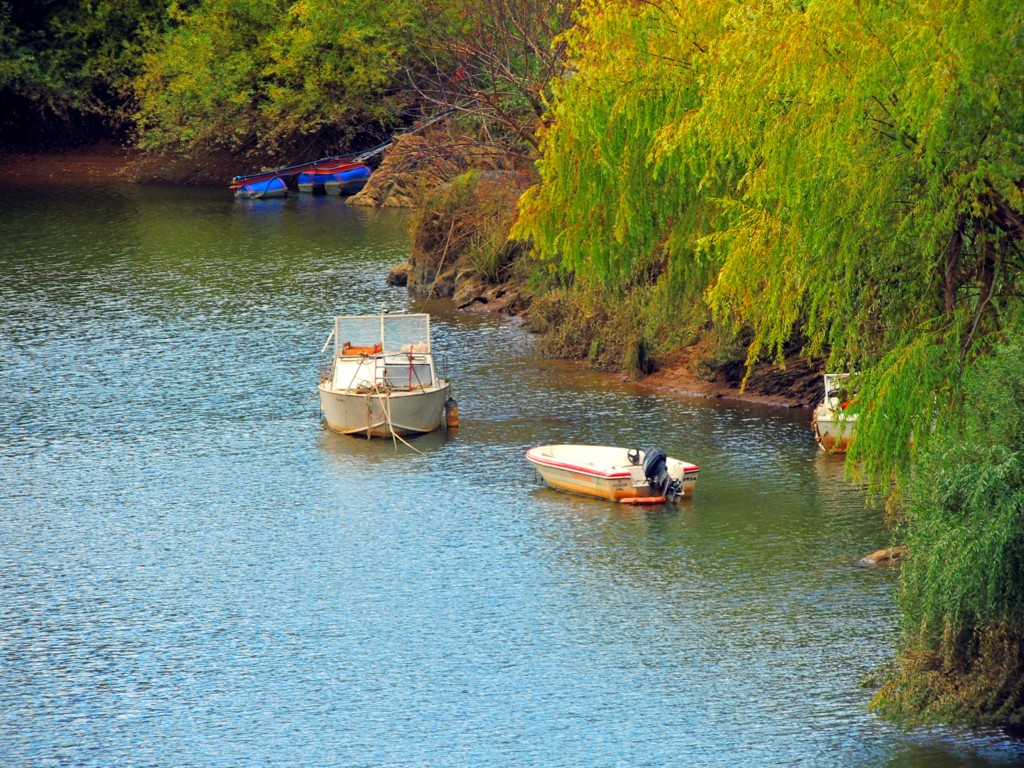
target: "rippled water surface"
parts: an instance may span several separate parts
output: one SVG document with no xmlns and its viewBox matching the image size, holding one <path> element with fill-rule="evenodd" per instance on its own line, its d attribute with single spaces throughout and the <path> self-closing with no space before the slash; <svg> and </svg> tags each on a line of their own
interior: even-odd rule
<svg viewBox="0 0 1024 768">
<path fill-rule="evenodd" d="M 842 464 L 815 451 L 806 413 L 654 396 L 573 365 L 535 359 L 529 334 L 508 321 L 411 301 L 383 278 L 408 252 L 405 214 L 348 209 L 336 197 L 236 203 L 225 190 L 108 188 L 0 192 L 0 490 L 0 765 L 5 766 L 980 766 L 1021 764 L 1024 749 L 996 734 L 900 731 L 866 712 L 872 692 L 861 683 L 891 657 L 896 636 L 895 573 L 855 567 L 856 558 L 889 542 L 879 514 L 842 480 Z M 461 429 L 419 438 L 409 448 L 325 433 L 314 394 L 331 315 L 380 311 L 428 310 L 461 407 Z M 703 468 L 695 498 L 671 509 L 633 509 L 547 490 L 523 458 L 528 446 L 551 442 L 654 444 Z"/>
</svg>

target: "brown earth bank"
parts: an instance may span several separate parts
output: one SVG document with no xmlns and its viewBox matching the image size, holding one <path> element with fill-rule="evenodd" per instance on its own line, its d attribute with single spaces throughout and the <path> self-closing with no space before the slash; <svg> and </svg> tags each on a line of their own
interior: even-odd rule
<svg viewBox="0 0 1024 768">
<path fill-rule="evenodd" d="M 459 141 L 440 128 L 434 128 L 422 133 L 397 135 L 384 154 L 378 167 L 371 176 L 363 190 L 348 199 L 348 204 L 356 206 L 419 208 L 433 191 L 469 171 L 486 172 L 516 171 L 515 165 L 508 156 L 475 142 Z"/>
<path fill-rule="evenodd" d="M 111 144 L 100 144 L 91 147 L 66 151 L 0 151 L 0 166 L 3 170 L 6 182 L 23 183 L 59 182 L 63 184 L 98 183 L 109 183 L 113 181 L 134 181 L 128 170 L 143 156 L 138 151 Z"/>
<path fill-rule="evenodd" d="M 658 370 L 642 378 L 638 383 L 641 388 L 650 391 L 667 392 L 687 396 L 744 401 L 783 407 L 814 407 L 823 397 L 821 372 L 818 367 L 799 357 L 788 358 L 783 364 L 760 363 L 755 365 L 745 383 L 746 368 L 743 362 L 737 361 L 716 367 L 708 366 L 709 353 L 705 344 L 696 344 L 672 353 L 658 363 Z"/>
<path fill-rule="evenodd" d="M 744 401 L 787 407 L 812 407 L 822 397 L 820 372 L 801 359 L 788 360 L 784 366 L 763 364 L 756 366 L 743 388 L 744 366 L 738 362 L 712 368 L 707 365 L 708 351 L 701 343 L 674 352 L 659 362 L 658 370 L 635 383 L 644 390 L 686 396 Z M 91 147 L 60 152 L 22 151 L 0 152 L 0 164 L 8 181 L 29 183 L 59 182 L 63 185 L 166 181 L 165 173 L 155 172 L 156 160 L 136 150 L 111 144 L 100 144 Z M 446 270 L 442 269 L 420 276 L 421 284 L 432 281 L 431 290 L 437 289 L 436 271 L 444 272 L 444 281 L 450 280 L 450 289 L 460 307 L 469 311 L 488 311 L 515 317 L 521 315 L 529 304 L 529 294 L 516 279 L 460 285 L 461 292 L 456 292 L 454 266 Z M 506 191 L 511 187 L 521 192 L 522 180 L 506 183 L 511 175 L 491 172 L 483 176 L 484 181 Z M 409 189 L 411 182 L 391 179 L 388 183 L 396 188 Z M 450 224 L 442 218 L 437 225 L 450 238 Z M 417 194 L 409 194 L 409 198 L 419 198 L 424 187 L 418 185 Z M 396 268 L 391 279 L 403 270 Z"/>
</svg>

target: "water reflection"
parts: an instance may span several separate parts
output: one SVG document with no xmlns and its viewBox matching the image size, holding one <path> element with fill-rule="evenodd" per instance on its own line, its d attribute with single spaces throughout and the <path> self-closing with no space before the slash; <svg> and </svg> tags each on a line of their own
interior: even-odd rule
<svg viewBox="0 0 1024 768">
<path fill-rule="evenodd" d="M 369 439 L 364 436 L 355 436 L 341 435 L 328 429 L 325 424 L 321 423 L 320 449 L 333 461 L 349 466 L 358 465 L 364 462 L 385 462 L 392 458 L 406 457 L 412 455 L 428 455 L 442 450 L 447 443 L 456 441 L 458 434 L 458 430 L 437 429 L 432 432 L 416 436 L 405 436 L 401 439 Z"/>
</svg>

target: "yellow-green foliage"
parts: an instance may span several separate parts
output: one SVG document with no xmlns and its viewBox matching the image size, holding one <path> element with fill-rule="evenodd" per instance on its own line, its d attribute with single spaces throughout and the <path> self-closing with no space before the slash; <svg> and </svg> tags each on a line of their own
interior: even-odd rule
<svg viewBox="0 0 1024 768">
<path fill-rule="evenodd" d="M 700 273 L 691 261 L 695 237 L 706 228 L 705 219 L 711 214 L 705 201 L 696 201 L 691 193 L 701 173 L 675 169 L 660 173 L 652 168 L 658 132 L 675 120 L 684 118 L 698 101 L 692 69 L 699 49 L 679 47 L 675 31 L 652 6 L 645 10 L 630 3 L 584 3 L 577 26 L 565 36 L 572 69 L 572 76 L 552 86 L 551 126 L 541 134 L 543 153 L 538 164 L 544 182 L 524 198 L 518 234 L 534 238 L 536 256 L 552 269 L 575 273 L 578 280 L 608 288 L 625 288 L 648 280 L 651 265 L 661 266 L 666 254 L 673 266 L 682 266 L 677 285 Z"/>
<path fill-rule="evenodd" d="M 312 133 L 326 126 L 341 126 L 351 122 L 355 114 L 363 121 L 371 118 L 385 119 L 389 114 L 381 97 L 394 82 L 406 59 L 416 25 L 413 5 L 408 2 L 351 0 L 304 0 L 291 5 L 282 27 L 267 41 L 274 60 L 268 72 L 266 119 L 273 125 L 267 139 Z"/>
<path fill-rule="evenodd" d="M 174 27 L 154 43 L 154 49 L 144 57 L 142 73 L 134 83 L 139 109 L 136 119 L 140 132 L 140 144 L 143 148 L 190 150 L 223 147 L 232 149 L 242 146 L 253 134 L 253 121 L 266 98 L 263 86 L 263 74 L 271 63 L 271 57 L 262 40 L 279 22 L 286 4 L 284 0 L 206 0 L 189 13 L 173 5 L 170 14 Z"/>
<path fill-rule="evenodd" d="M 860 433 L 852 456 L 878 491 L 898 490 L 910 467 L 911 447 L 927 442 L 931 415 L 947 405 L 958 378 L 1007 326 L 1007 309 L 1020 302 L 1024 201 L 1024 57 L 1020 57 L 1024 6 L 1004 0 L 865 4 L 855 0 L 641 4 L 625 0 L 589 0 L 566 37 L 572 75 L 554 86 L 550 125 L 542 136 L 541 183 L 524 198 L 516 234 L 532 237 L 540 266 L 616 293 L 650 281 L 662 288 L 663 311 L 702 299 L 722 327 L 749 332 L 748 362 L 781 357 L 785 346 L 800 337 L 808 355 L 827 355 L 831 368 L 861 372 Z"/>
</svg>

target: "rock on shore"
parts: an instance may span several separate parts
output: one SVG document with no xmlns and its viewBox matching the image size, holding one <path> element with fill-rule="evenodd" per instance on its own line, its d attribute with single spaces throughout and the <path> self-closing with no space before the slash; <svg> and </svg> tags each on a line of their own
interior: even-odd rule
<svg viewBox="0 0 1024 768">
<path fill-rule="evenodd" d="M 480 171 L 464 174 L 438 187 L 425 198 L 417 213 L 409 262 L 392 270 L 388 279 L 393 284 L 406 284 L 411 295 L 422 298 L 452 298 L 461 309 L 483 304 L 490 310 L 520 311 L 529 301 L 528 292 L 513 279 L 514 265 L 526 252 L 525 244 L 507 238 L 516 215 L 518 199 L 531 182 L 528 176 L 514 171 Z"/>
</svg>

